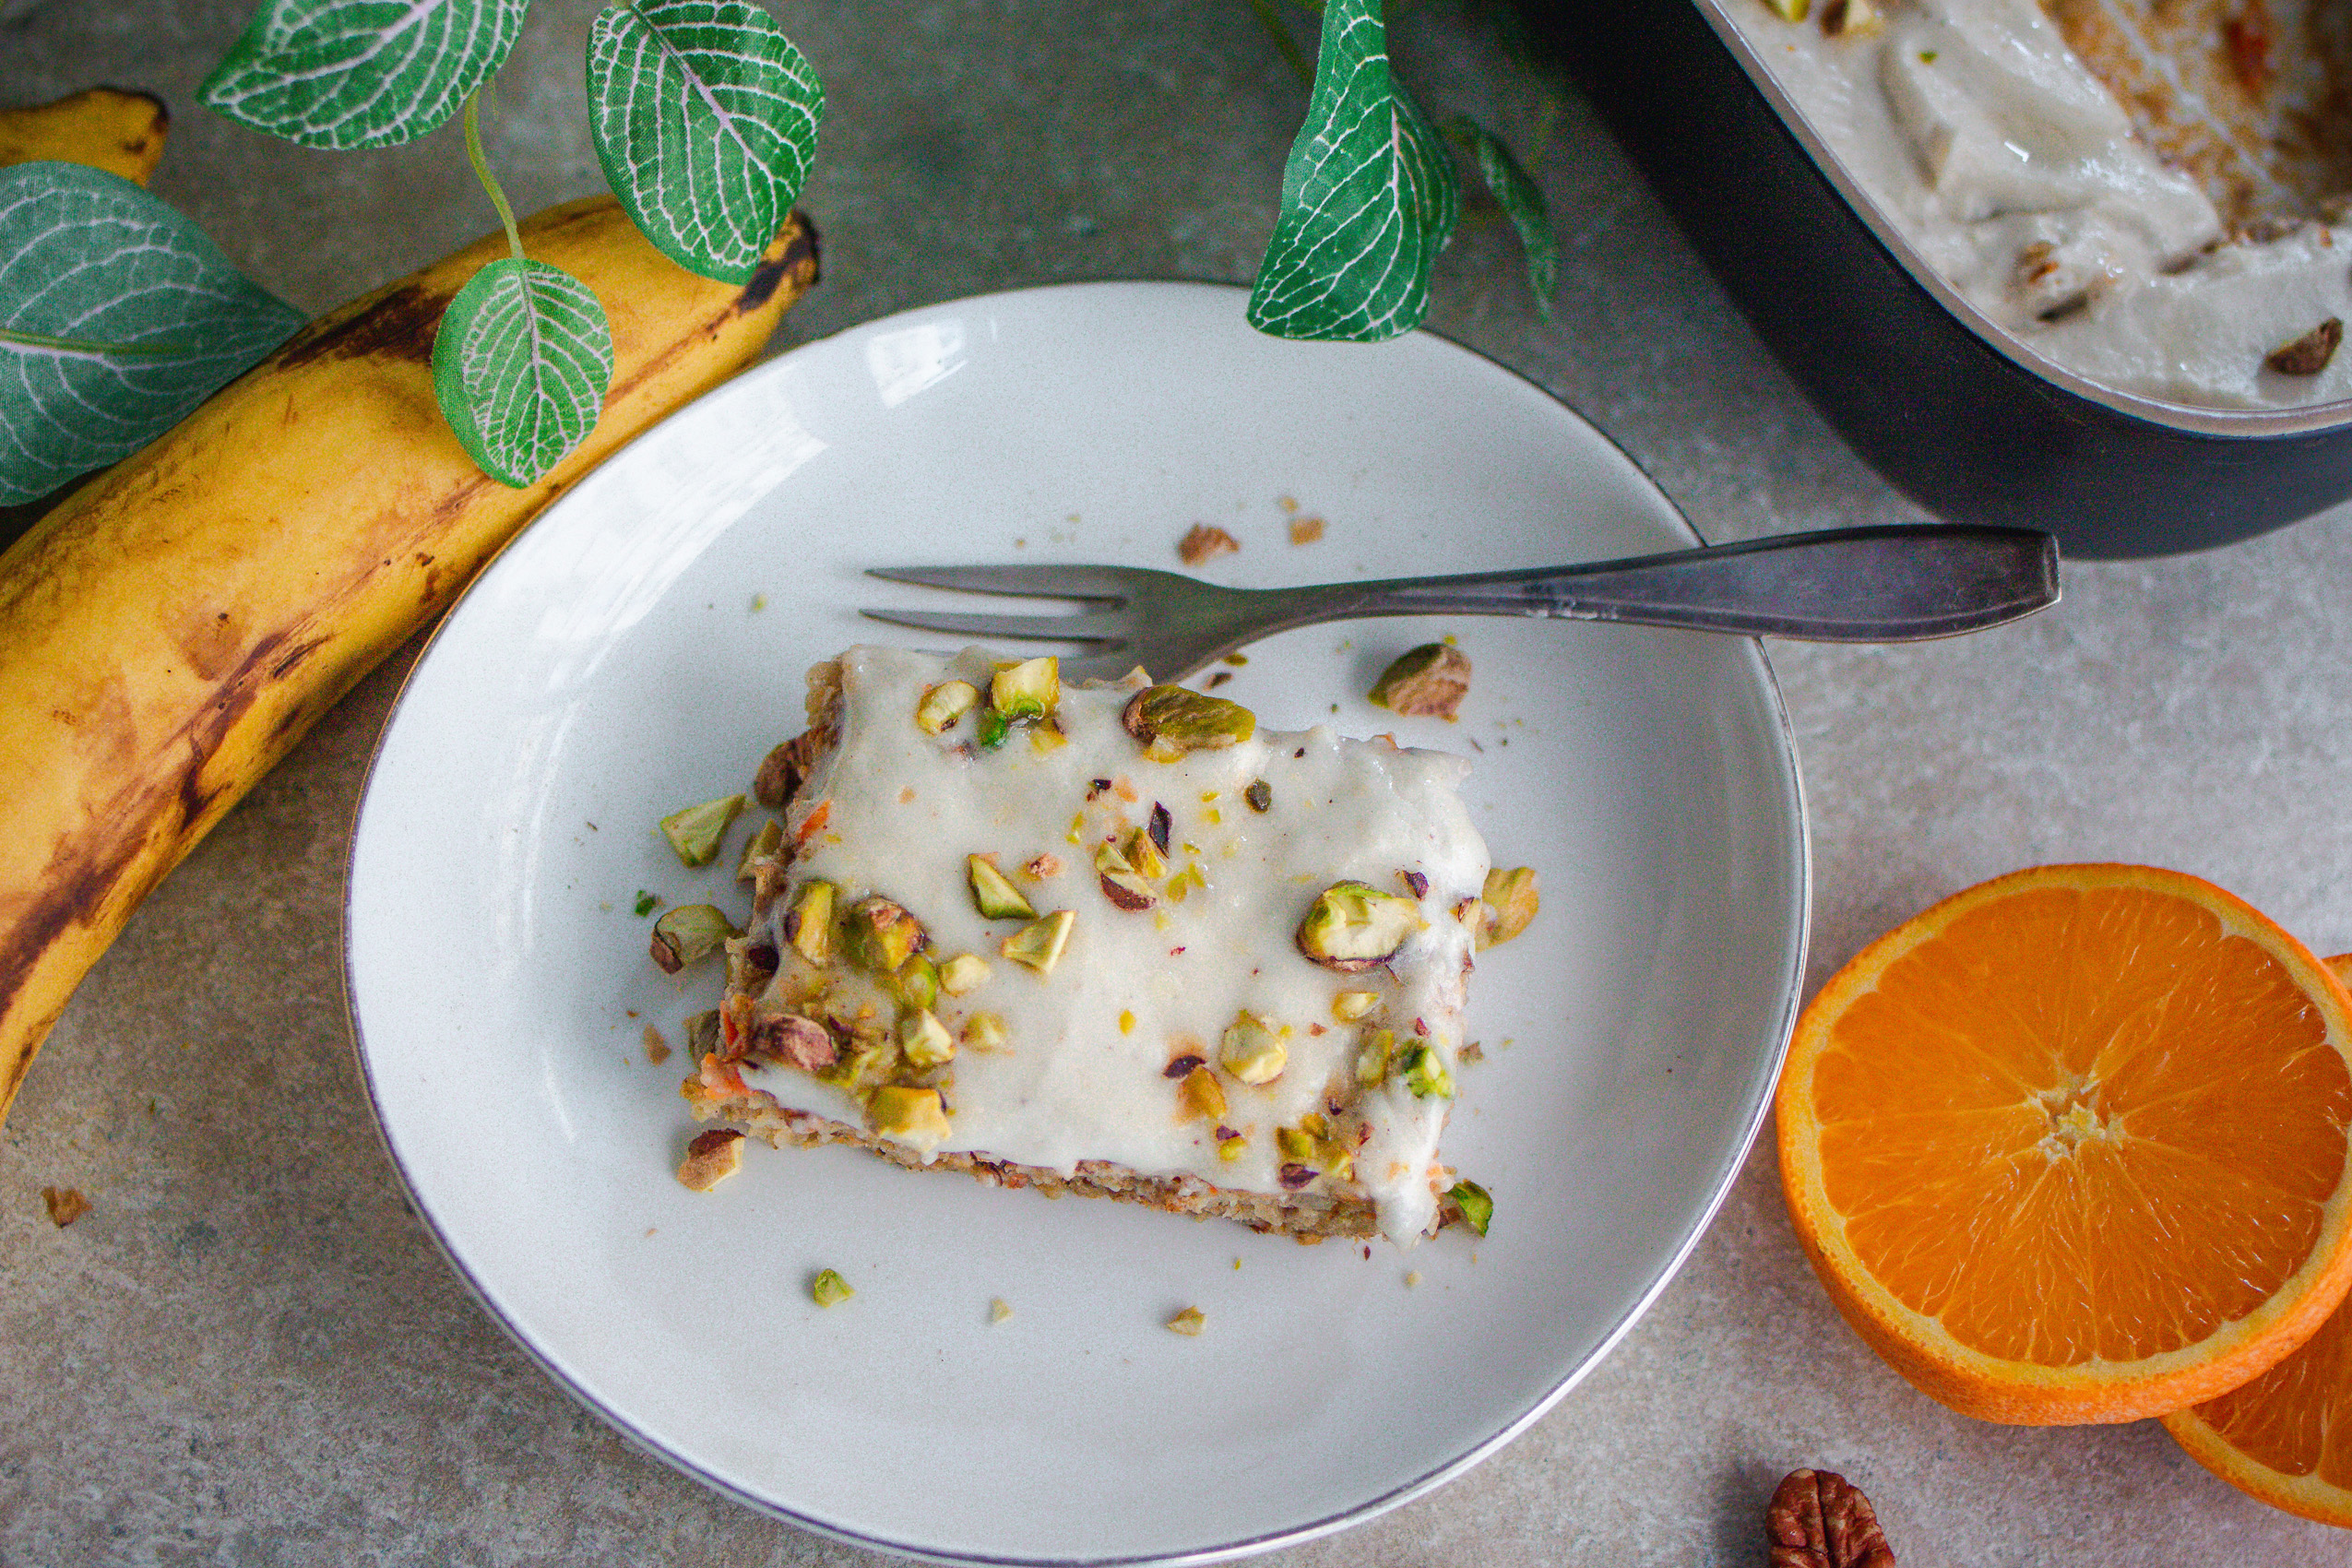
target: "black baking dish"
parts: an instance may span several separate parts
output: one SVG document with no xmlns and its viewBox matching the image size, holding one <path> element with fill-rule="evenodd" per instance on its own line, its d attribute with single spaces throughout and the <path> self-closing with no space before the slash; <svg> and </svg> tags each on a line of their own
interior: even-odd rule
<svg viewBox="0 0 2352 1568">
<path fill-rule="evenodd" d="M 1739 307 L 1807 395 L 1863 457 L 1927 510 L 1947 519 L 2039 528 L 2056 534 L 2070 556 L 2113 558 L 2166 554 L 2228 543 L 2296 521 L 2352 495 L 2352 402 L 2266 411 L 2185 408 L 2099 387 L 2043 362 L 1947 287 L 1875 213 L 1739 40 L 1703 0 L 1530 0 L 1521 8 L 1533 32 L 1563 59 Z"/>
</svg>

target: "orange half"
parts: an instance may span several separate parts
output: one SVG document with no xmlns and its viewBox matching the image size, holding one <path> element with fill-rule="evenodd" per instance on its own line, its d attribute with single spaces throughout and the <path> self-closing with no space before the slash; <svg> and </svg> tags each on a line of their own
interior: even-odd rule
<svg viewBox="0 0 2352 1568">
<path fill-rule="evenodd" d="M 1800 1017 L 1776 1100 L 1783 1187 L 1800 1241 L 1842 1315 L 1905 1378 L 1950 1408 L 1978 1419 L 2031 1424 L 2129 1421 L 2212 1398 L 2269 1369 L 2313 1333 L 2352 1287 L 2352 1000 L 2342 982 L 2286 932 L 2229 893 L 2183 873 L 2119 864 L 2025 870 L 1954 895 L 1876 941 L 1830 980 Z"/>
<path fill-rule="evenodd" d="M 2352 1526 L 2352 1308 L 2339 1307 L 2306 1343 L 2275 1366 L 2229 1394 L 2164 1417 L 2164 1424 L 2186 1451 L 2207 1469 L 2265 1503 L 2302 1516 L 2342 1526 Z M 2352 982 L 2352 954 L 2325 960 L 2338 979 Z"/>
</svg>

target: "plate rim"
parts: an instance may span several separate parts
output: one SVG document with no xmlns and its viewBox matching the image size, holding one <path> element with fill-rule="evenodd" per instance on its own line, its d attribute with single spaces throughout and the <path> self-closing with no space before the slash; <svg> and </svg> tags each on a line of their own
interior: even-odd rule
<svg viewBox="0 0 2352 1568">
<path fill-rule="evenodd" d="M 569 1396 L 641 1452 L 732 1502 L 820 1537 L 863 1549 L 958 1568 L 1199 1568 L 1320 1540 L 1423 1497 L 1495 1454 L 1546 1415 L 1605 1360 L 1675 1279 L 1718 1215 L 1754 1147 L 1797 1023 L 1809 956 L 1813 896 L 1810 808 L 1792 721 L 1762 638 L 1740 636 L 1771 719 L 1787 782 L 1794 932 L 1772 1047 L 1759 1057 L 1744 1126 L 1710 1178 L 1711 1194 L 1653 1277 L 1576 1365 L 1495 1432 L 1414 1478 L 1335 1513 L 1272 1531 L 1171 1553 L 1056 1556 L 941 1551 L 849 1529 L 761 1496 L 669 1449 L 589 1391 L 508 1317 L 446 1235 L 391 1136 L 356 1000 L 353 949 L 354 888 L 362 827 L 386 749 L 416 678 L 465 604 L 517 541 L 583 487 L 577 482 L 554 498 L 494 552 L 439 617 L 402 677 L 369 752 L 345 849 L 339 973 L 351 1051 L 373 1130 L 418 1221 L 464 1288 L 501 1332 Z M 1116 279 L 1067 281 L 989 291 L 911 306 L 791 345 L 689 400 L 607 457 L 591 475 L 713 396 L 754 377 L 773 376 L 802 353 L 943 313 L 1052 296 L 1127 291 L 1247 296 L 1243 285 L 1206 281 Z M 1554 404 L 1617 457 L 1694 545 L 1707 542 L 1673 498 L 1614 438 L 1564 398 L 1502 360 L 1425 326 L 1411 332 L 1474 360 Z"/>
</svg>

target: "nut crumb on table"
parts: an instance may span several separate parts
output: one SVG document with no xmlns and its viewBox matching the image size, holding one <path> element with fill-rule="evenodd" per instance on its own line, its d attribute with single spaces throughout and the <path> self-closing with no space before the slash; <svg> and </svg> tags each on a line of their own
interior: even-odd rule
<svg viewBox="0 0 2352 1568">
<path fill-rule="evenodd" d="M 85 1195 L 77 1188 L 48 1186 L 42 1189 L 42 1194 L 50 1218 L 57 1228 L 64 1229 L 89 1212 L 92 1206 Z"/>
<path fill-rule="evenodd" d="M 1219 555 L 1238 552 L 1241 547 L 1239 540 L 1222 528 L 1203 524 L 1194 524 L 1178 543 L 1178 554 L 1185 565 L 1196 567 Z"/>
</svg>

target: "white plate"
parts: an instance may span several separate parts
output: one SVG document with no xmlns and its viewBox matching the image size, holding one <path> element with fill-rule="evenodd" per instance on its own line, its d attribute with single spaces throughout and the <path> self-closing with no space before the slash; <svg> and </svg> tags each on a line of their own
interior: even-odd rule
<svg viewBox="0 0 2352 1568">
<path fill-rule="evenodd" d="M 1491 1239 L 1313 1248 L 1123 1205 L 1046 1199 L 898 1170 L 853 1151 L 749 1150 L 742 1175 L 705 1196 L 672 1179 L 692 1124 L 676 1092 L 683 1057 L 650 1066 L 639 1038 L 714 1002 L 713 968 L 669 980 L 650 966 L 635 896 L 742 904 L 731 876 L 741 825 L 716 868 L 683 870 L 653 826 L 678 806 L 742 788 L 770 744 L 800 730 L 804 667 L 852 642 L 890 637 L 856 607 L 950 600 L 861 577 L 869 564 L 1053 559 L 1173 565 L 1177 536 L 1206 520 L 1243 541 L 1204 575 L 1253 585 L 1548 564 L 1678 546 L 1690 531 L 1650 482 L 1574 413 L 1490 362 L 1427 334 L 1376 347 L 1282 344 L 1248 329 L 1239 290 L 1118 283 L 1015 292 L 908 313 L 807 346 L 731 383 L 635 443 L 551 509 L 471 588 L 415 671 L 374 761 L 351 850 L 347 964 L 365 1081 L 398 1170 L 453 1263 L 499 1321 L 579 1399 L 659 1455 L 720 1491 L 819 1531 L 891 1550 L 965 1562 L 1211 1561 L 1310 1538 L 1381 1512 L 1453 1476 L 1526 1426 L 1591 1367 L 1663 1287 L 1717 1205 L 1758 1125 L 1798 996 L 1809 889 L 1802 805 L 1784 717 L 1759 647 L 1747 639 L 1508 620 L 1360 622 L 1269 639 L 1223 690 L 1282 729 L 1324 720 L 1474 755 L 1467 800 L 1499 861 L 1539 869 L 1545 908 L 1526 937 L 1480 959 L 1469 1019 L 1488 1060 L 1467 1069 L 1446 1153 L 1496 1198 Z M 1360 700 L 1388 658 L 1450 631 L 1476 661 L 1461 721 L 1398 720 Z M 854 1301 L 820 1311 L 804 1287 L 827 1265 L 855 1285 Z M 1321 543 L 1290 545 L 1289 503 L 1328 525 Z M 1197 1339 L 1161 1326 L 1185 1305 L 1206 1313 Z"/>
</svg>

